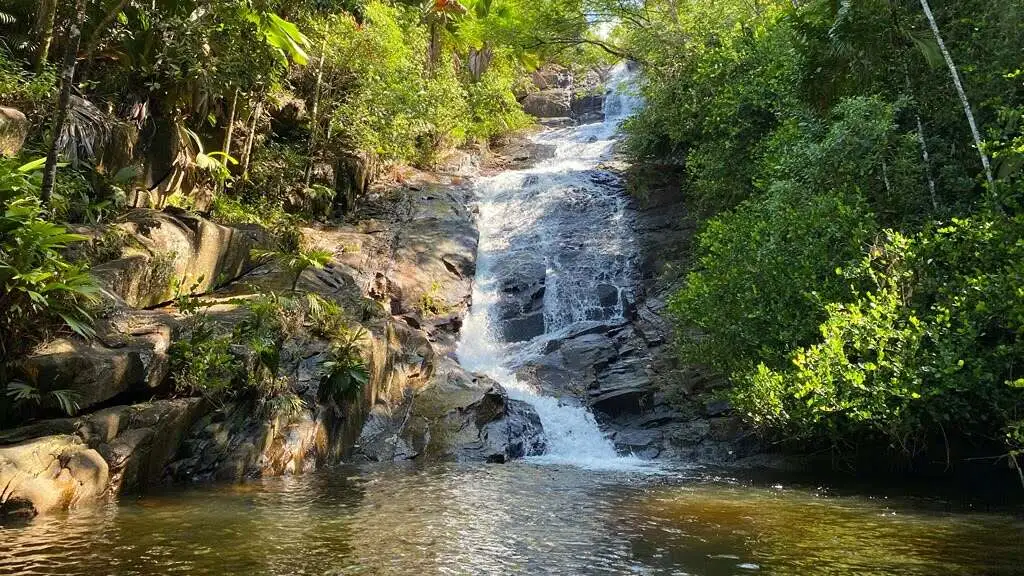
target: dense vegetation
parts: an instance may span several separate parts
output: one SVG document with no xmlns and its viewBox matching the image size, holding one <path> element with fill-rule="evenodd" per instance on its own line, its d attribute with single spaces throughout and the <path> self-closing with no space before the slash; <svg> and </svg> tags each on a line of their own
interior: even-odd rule
<svg viewBox="0 0 1024 576">
<path fill-rule="evenodd" d="M 225 222 L 256 222 L 282 239 L 281 249 L 260 253 L 293 273 L 292 291 L 253 302 L 254 327 L 230 335 L 213 333 L 193 304 L 190 336 L 175 348 L 179 388 L 215 396 L 241 377 L 226 349 L 242 341 L 271 367 L 293 320 L 316 314 L 295 290 L 298 273 L 327 257 L 302 248 L 294 236 L 297 219 L 318 219 L 350 207 L 352 190 L 395 163 L 434 166 L 456 147 L 480 145 L 529 123 L 516 101 L 528 89 L 527 74 L 548 58 L 583 67 L 600 56 L 629 56 L 642 64 L 647 107 L 627 124 L 627 150 L 636 160 L 685 166 L 685 193 L 700 223 L 693 266 L 669 307 L 680 329 L 682 357 L 730 376 L 732 404 L 767 437 L 843 451 L 884 443 L 903 456 L 988 454 L 997 445 L 1014 458 L 1024 450 L 1024 239 L 1024 70 L 1024 30 L 1019 2 L 963 0 L 933 8 L 924 0 L 810 1 L 662 0 L 654 2 L 470 0 L 404 1 L 82 0 L 13 0 L 0 11 L 0 103 L 26 113 L 31 129 L 23 156 L 0 163 L 0 329 L 5 361 L 53 333 L 68 329 L 88 336 L 94 296 L 86 265 L 68 258 L 66 247 L 83 239 L 68 232 L 67 223 L 103 224 L 130 206 L 183 205 Z M 346 395 L 360 380 L 347 329 L 331 332 L 339 350 L 324 386 Z M 252 374 L 240 380 L 274 398 L 272 378 Z M 44 402 L 38 393 L 12 382 L 5 397 Z M 195 366 L 222 376 L 201 384 L 188 376 Z"/>
<path fill-rule="evenodd" d="M 254 223 L 264 226 L 277 241 L 277 248 L 254 253 L 253 258 L 276 262 L 290 277 L 292 289 L 247 303 L 255 318 L 277 318 L 257 329 L 220 334 L 185 288 L 176 304 L 188 316 L 187 337 L 171 349 L 179 391 L 220 398 L 253 388 L 264 401 L 292 402 L 271 377 L 283 342 L 294 336 L 293 324 L 337 323 L 319 335 L 334 343 L 322 386 L 343 397 L 361 381 L 350 323 L 323 319 L 348 317 L 349 312 L 297 293 L 296 285 L 303 268 L 323 266 L 332 254 L 302 245 L 298 224 L 343 214 L 368 184 L 391 166 L 409 164 L 431 169 L 456 147 L 485 147 L 489 141 L 530 124 L 518 101 L 531 86 L 528 75 L 545 59 L 560 54 L 580 66 L 594 58 L 566 38 L 585 38 L 587 25 L 578 3 L 549 1 L 528 6 L 513 0 L 362 1 L 136 0 L 13 0 L 0 8 L 0 106 L 17 109 L 28 117 L 28 139 L 17 158 L 0 159 L 0 423 L 13 421 L 23 409 L 39 403 L 72 412 L 75 401 L 63 390 L 51 399 L 10 369 L 38 343 L 71 332 L 90 337 L 94 318 L 104 313 L 88 265 L 117 257 L 126 238 L 116 222 L 129 208 L 179 206 L 225 223 Z M 236 343 L 258 351 L 257 360 L 267 370 L 242 369 L 227 349 Z M 70 230 L 80 225 L 96 236 L 91 240 Z"/>
<path fill-rule="evenodd" d="M 685 0 L 640 9 L 617 7 L 630 15 L 615 39 L 645 65 L 647 108 L 629 123 L 629 151 L 636 159 L 685 164 L 684 190 L 701 220 L 694 264 L 670 306 L 683 336 L 681 356 L 731 376 L 733 405 L 766 436 L 846 452 L 883 443 L 910 459 L 930 450 L 929 460 L 981 455 L 1018 454 L 1024 445 L 1024 263 L 1024 171 L 1024 71 L 1020 70 L 1024 33 L 1020 4 L 1011 0 L 946 2 L 934 10 L 924 1 L 713 2 Z"/>
</svg>

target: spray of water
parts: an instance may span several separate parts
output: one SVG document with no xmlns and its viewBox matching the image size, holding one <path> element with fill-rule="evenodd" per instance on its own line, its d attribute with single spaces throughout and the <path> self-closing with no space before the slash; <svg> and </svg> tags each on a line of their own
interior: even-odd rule
<svg viewBox="0 0 1024 576">
<path fill-rule="evenodd" d="M 636 469 L 647 464 L 638 458 L 620 456 L 611 441 L 602 434 L 592 414 L 584 407 L 567 404 L 520 383 L 511 368 L 536 355 L 539 347 L 502 341 L 498 309 L 508 275 L 542 267 L 544 279 L 543 314 L 545 332 L 534 340 L 541 340 L 584 320 L 613 320 L 622 317 L 624 305 L 635 282 L 636 248 L 626 215 L 625 200 L 616 177 L 598 169 L 599 164 L 611 157 L 620 123 L 640 105 L 640 99 L 629 92 L 634 75 L 624 63 L 612 70 L 604 106 L 605 121 L 541 133 L 535 141 L 555 148 L 554 157 L 530 169 L 504 172 L 478 183 L 481 235 L 472 311 L 464 323 L 458 351 L 459 361 L 469 370 L 484 373 L 503 384 L 511 397 L 531 403 L 540 416 L 549 443 L 545 455 L 532 458 L 538 462 L 569 464 L 592 469 Z"/>
</svg>

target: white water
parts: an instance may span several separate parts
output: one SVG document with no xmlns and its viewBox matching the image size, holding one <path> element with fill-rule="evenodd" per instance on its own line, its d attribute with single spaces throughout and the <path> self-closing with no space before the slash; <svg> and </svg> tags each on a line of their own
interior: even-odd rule
<svg viewBox="0 0 1024 576">
<path fill-rule="evenodd" d="M 535 143 L 555 146 L 555 156 L 530 169 L 506 171 L 478 182 L 480 239 L 472 309 L 463 326 L 458 355 L 460 363 L 469 370 L 486 374 L 504 386 L 511 397 L 533 404 L 542 421 L 547 439 L 547 452 L 531 461 L 568 464 L 590 469 L 635 469 L 646 465 L 642 459 L 619 456 L 612 442 L 602 434 L 592 414 L 584 407 L 565 404 L 518 381 L 511 368 L 534 356 L 547 336 L 583 320 L 611 320 L 622 318 L 625 301 L 632 297 L 636 268 L 636 248 L 626 211 L 626 200 L 616 176 L 598 169 L 600 163 L 611 158 L 620 123 L 640 105 L 640 99 L 628 92 L 633 75 L 623 63 L 613 69 L 608 85 L 613 87 L 604 100 L 605 121 L 543 132 L 535 138 Z M 505 285 L 523 271 L 543 269 L 543 306 L 544 334 L 534 338 L 534 346 L 503 341 L 499 309 Z M 617 302 L 599 301 L 598 286 L 617 295 Z"/>
</svg>

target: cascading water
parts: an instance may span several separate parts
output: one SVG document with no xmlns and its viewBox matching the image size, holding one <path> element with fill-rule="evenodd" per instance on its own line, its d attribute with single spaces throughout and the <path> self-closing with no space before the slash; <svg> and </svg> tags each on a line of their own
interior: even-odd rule
<svg viewBox="0 0 1024 576">
<path fill-rule="evenodd" d="M 529 169 L 507 171 L 479 182 L 480 242 L 472 310 L 464 324 L 458 351 L 459 361 L 468 369 L 486 374 L 505 386 L 511 397 L 533 404 L 541 419 L 548 441 L 547 452 L 534 460 L 593 468 L 633 468 L 643 463 L 638 458 L 620 457 L 611 441 L 602 434 L 592 414 L 584 407 L 568 404 L 518 382 L 512 368 L 535 356 L 544 341 L 582 321 L 621 319 L 634 287 L 637 252 L 626 209 L 626 202 L 619 178 L 598 166 L 611 158 L 619 126 L 642 102 L 629 92 L 634 74 L 624 62 L 611 71 L 604 107 L 604 121 L 545 132 L 535 137 L 535 144 L 553 149 L 553 157 Z"/>
</svg>

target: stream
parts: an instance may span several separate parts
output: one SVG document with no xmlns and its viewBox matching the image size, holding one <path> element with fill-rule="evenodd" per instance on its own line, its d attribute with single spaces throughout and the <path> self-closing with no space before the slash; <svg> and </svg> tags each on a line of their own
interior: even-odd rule
<svg viewBox="0 0 1024 576">
<path fill-rule="evenodd" d="M 21 527 L 0 528 L 0 574 L 274 574 L 472 575 L 547 574 L 735 575 L 739 574 L 918 575 L 1024 575 L 1024 518 L 1019 507 L 981 505 L 868 488 L 833 490 L 815 484 L 744 478 L 736 473 L 653 462 L 618 453 L 585 406 L 548 396 L 516 379 L 516 368 L 541 354 L 546 344 L 580 322 L 620 320 L 635 297 L 638 251 L 620 181 L 599 166 L 611 157 L 619 124 L 641 102 L 627 93 L 612 91 L 605 100 L 605 121 L 542 132 L 536 142 L 551 149 L 551 157 L 530 168 L 503 172 L 477 183 L 481 234 L 472 312 L 465 320 L 456 355 L 465 368 L 492 376 L 515 398 L 533 405 L 548 437 L 546 453 L 503 465 L 423 463 L 348 465 L 312 473 L 232 484 L 196 485 L 151 490 L 142 496 L 75 513 L 38 518 Z M 629 84 L 630 71 L 619 67 L 610 84 Z"/>
</svg>

